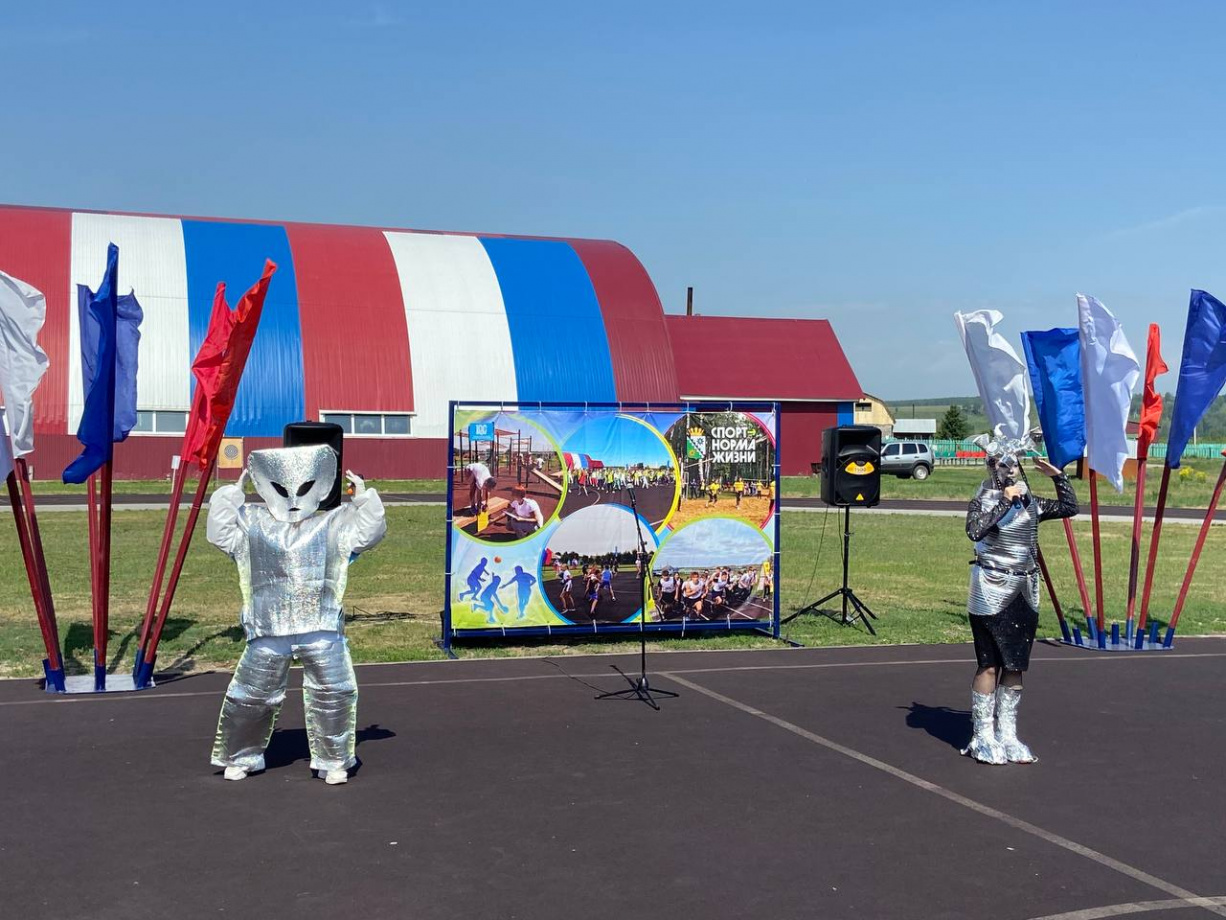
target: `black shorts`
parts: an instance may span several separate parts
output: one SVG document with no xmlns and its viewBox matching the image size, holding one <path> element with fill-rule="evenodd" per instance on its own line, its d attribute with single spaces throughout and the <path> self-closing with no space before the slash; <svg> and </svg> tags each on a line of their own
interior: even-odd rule
<svg viewBox="0 0 1226 920">
<path fill-rule="evenodd" d="M 1038 612 L 1030 608 L 1024 598 L 1019 596 L 1003 612 L 993 615 L 969 615 L 978 666 L 982 668 L 998 667 L 1014 671 L 1027 671 L 1039 617 Z"/>
</svg>

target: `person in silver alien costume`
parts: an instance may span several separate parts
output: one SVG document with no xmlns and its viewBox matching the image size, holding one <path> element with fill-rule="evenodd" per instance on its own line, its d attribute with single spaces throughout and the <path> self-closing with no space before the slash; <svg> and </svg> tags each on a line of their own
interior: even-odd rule
<svg viewBox="0 0 1226 920">
<path fill-rule="evenodd" d="M 1041 521 L 1071 517 L 1078 513 L 1078 501 L 1066 474 L 1041 458 L 1034 458 L 1035 470 L 1053 478 L 1057 495 L 1054 501 L 1032 494 L 1021 468 L 1021 457 L 1034 445 L 1030 438 L 1009 441 L 983 436 L 977 442 L 987 453 L 988 476 L 969 505 L 965 531 L 976 547 L 971 566 L 968 610 L 978 666 L 972 686 L 973 737 L 963 752 L 984 763 L 1032 763 L 1037 759 L 1017 735 L 1017 716 L 1022 694 L 1023 674 L 1028 668 L 1038 620 L 1039 593 L 1038 528 Z"/>
<path fill-rule="evenodd" d="M 217 488 L 210 501 L 206 538 L 233 559 L 238 566 L 243 602 L 240 618 L 248 642 L 223 701 L 211 762 L 224 770 L 226 780 L 239 780 L 264 769 L 264 754 L 285 695 L 291 661 L 297 657 L 304 669 L 303 694 L 311 767 L 330 784 L 344 783 L 355 763 L 357 683 L 343 629 L 342 603 L 351 558 L 375 546 L 386 533 L 385 511 L 377 492 L 350 471 L 345 475 L 354 488 L 352 501 L 329 511 L 318 511 L 336 479 L 338 455 L 329 447 L 322 445 L 253 451 L 238 483 Z M 246 482 L 252 481 L 265 506 L 245 504 Z"/>
</svg>

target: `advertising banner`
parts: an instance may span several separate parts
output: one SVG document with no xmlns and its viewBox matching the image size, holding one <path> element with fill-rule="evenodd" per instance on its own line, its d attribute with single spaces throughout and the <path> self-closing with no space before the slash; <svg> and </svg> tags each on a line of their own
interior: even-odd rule
<svg viewBox="0 0 1226 920">
<path fill-rule="evenodd" d="M 630 631 L 677 632 L 752 629 L 777 633 L 778 497 L 777 407 L 773 404 L 740 404 L 658 406 L 452 403 L 446 600 L 443 641 L 462 636 L 558 634 Z"/>
</svg>

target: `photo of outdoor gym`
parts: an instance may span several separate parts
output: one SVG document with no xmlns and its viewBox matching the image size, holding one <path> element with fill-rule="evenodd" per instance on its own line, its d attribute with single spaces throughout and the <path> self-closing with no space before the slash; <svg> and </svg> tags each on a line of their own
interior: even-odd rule
<svg viewBox="0 0 1226 920">
<path fill-rule="evenodd" d="M 631 492 L 640 514 L 656 530 L 670 521 L 678 496 L 678 477 L 676 464 L 667 444 L 656 431 L 638 419 L 618 414 L 594 414 L 564 440 L 563 449 L 568 485 L 565 503 L 560 515 L 564 518 L 583 508 L 607 504 L 631 505 Z"/>
<path fill-rule="evenodd" d="M 526 539 L 543 528 L 556 512 L 563 495 L 563 462 L 557 448 L 538 427 L 512 414 L 501 413 L 487 420 L 462 424 L 458 416 L 453 437 L 452 508 L 454 528 L 483 541 L 497 543 Z"/>
<path fill-rule="evenodd" d="M 667 539 L 653 561 L 652 588 L 655 604 L 654 620 L 770 620 L 774 602 L 774 576 L 771 547 L 761 532 L 739 521 L 723 518 L 709 518 L 684 527 Z"/>
<path fill-rule="evenodd" d="M 697 519 L 714 515 L 739 518 L 759 528 L 770 518 L 775 502 L 775 444 L 766 427 L 750 413 L 729 412 L 687 413 L 668 430 L 666 437 L 680 464 L 679 507 L 669 523 L 675 528 Z"/>
<path fill-rule="evenodd" d="M 607 504 L 582 509 L 565 518 L 551 536 L 542 561 L 541 578 L 544 595 L 559 615 L 571 623 L 621 623 L 636 617 L 641 610 L 643 562 L 639 549 L 639 537 L 633 513 L 622 505 Z M 655 549 L 655 537 L 648 525 L 639 521 L 648 553 Z"/>
</svg>

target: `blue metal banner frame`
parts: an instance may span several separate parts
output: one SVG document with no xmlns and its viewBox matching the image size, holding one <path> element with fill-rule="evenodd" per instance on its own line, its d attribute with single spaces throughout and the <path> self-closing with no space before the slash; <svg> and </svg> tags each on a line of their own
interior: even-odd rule
<svg viewBox="0 0 1226 920">
<path fill-rule="evenodd" d="M 442 616 L 442 635 L 436 644 L 453 658 L 452 645 L 455 640 L 527 637 L 569 637 L 579 635 L 616 635 L 638 633 L 642 630 L 650 633 L 681 636 L 692 634 L 708 635 L 718 632 L 756 632 L 780 638 L 780 605 L 779 594 L 781 549 L 780 508 L 781 497 L 780 408 L 777 402 L 688 402 L 666 403 L 532 401 L 453 401 L 449 402 L 446 468 L 448 476 L 447 490 L 444 605 Z M 510 627 L 459 629 L 452 626 L 452 605 L 454 497 L 456 467 L 454 446 L 456 413 L 458 409 L 467 410 L 530 411 L 554 409 L 575 411 L 608 410 L 623 412 L 665 412 L 696 413 L 729 411 L 757 413 L 770 412 L 774 420 L 774 500 L 772 513 L 774 542 L 772 554 L 771 616 L 768 630 L 762 621 L 733 621 L 730 616 L 723 621 L 689 620 L 662 622 Z"/>
</svg>

